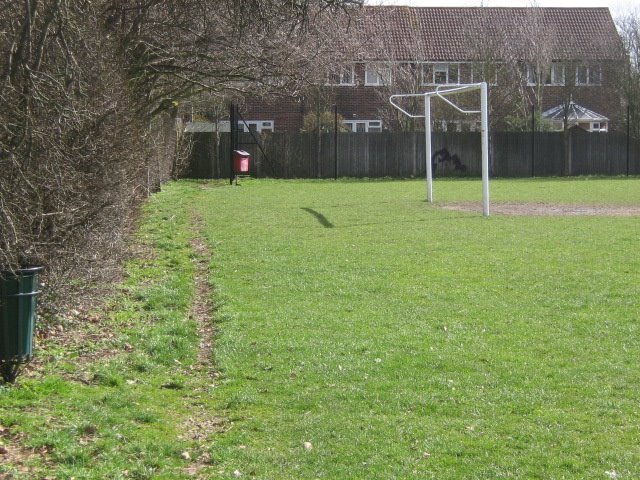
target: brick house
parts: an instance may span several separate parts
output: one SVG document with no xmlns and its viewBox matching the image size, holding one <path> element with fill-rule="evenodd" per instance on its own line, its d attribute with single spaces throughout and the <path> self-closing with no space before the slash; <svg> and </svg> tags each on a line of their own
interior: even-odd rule
<svg viewBox="0 0 640 480">
<path fill-rule="evenodd" d="M 607 119 L 609 131 L 624 128 L 619 86 L 625 74 L 626 62 L 621 41 L 608 8 L 491 8 L 407 7 L 373 6 L 364 8 L 353 19 L 353 44 L 344 48 L 353 50 L 353 60 L 328 73 L 323 83 L 323 110 L 332 110 L 335 104 L 347 130 L 358 132 L 369 132 L 412 127 L 401 126 L 387 100 L 391 93 L 411 93 L 433 90 L 438 86 L 487 81 L 489 85 L 492 126 L 498 129 L 513 129 L 517 123 L 526 124 L 532 110 L 540 114 L 554 107 L 575 103 Z M 300 132 L 305 115 L 320 109 L 311 95 L 270 101 L 247 98 L 243 107 L 243 115 L 250 127 L 259 131 Z M 445 130 L 475 130 L 475 121 L 456 117 L 445 111 L 439 117 L 436 127 Z"/>
</svg>

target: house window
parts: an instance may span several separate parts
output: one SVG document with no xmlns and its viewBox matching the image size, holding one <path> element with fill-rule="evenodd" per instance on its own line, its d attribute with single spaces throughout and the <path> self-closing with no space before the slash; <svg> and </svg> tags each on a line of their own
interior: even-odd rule
<svg viewBox="0 0 640 480">
<path fill-rule="evenodd" d="M 346 120 L 343 122 L 349 131 L 354 132 L 362 133 L 371 132 L 382 132 L 382 121 L 378 120 Z"/>
<path fill-rule="evenodd" d="M 532 65 L 527 65 L 527 80 L 528 86 L 534 86 L 538 84 L 538 80 L 541 80 L 541 84 L 548 86 L 561 86 L 565 84 L 565 69 L 563 64 L 554 62 L 549 69 L 544 72 L 544 75 L 537 72 L 536 68 Z"/>
<path fill-rule="evenodd" d="M 595 65 L 581 65 L 576 68 L 576 85 L 601 85 L 601 71 L 599 66 Z"/>
<path fill-rule="evenodd" d="M 531 65 L 527 65 L 527 82 L 528 86 L 534 86 L 538 84 L 537 73 L 535 67 Z"/>
<path fill-rule="evenodd" d="M 489 84 L 494 86 L 498 84 L 497 75 L 497 64 L 491 63 L 481 62 L 479 63 L 473 64 L 471 74 L 472 77 L 471 80 L 472 83 L 485 81 Z"/>
<path fill-rule="evenodd" d="M 560 85 L 560 86 L 565 84 L 565 69 L 563 64 L 555 63 L 551 65 L 550 80 L 552 85 Z"/>
<path fill-rule="evenodd" d="M 607 127 L 607 123 L 605 122 L 591 122 L 590 129 L 591 132 L 607 132 L 608 128 Z"/>
<path fill-rule="evenodd" d="M 382 86 L 391 84 L 391 67 L 379 64 L 370 64 L 365 67 L 365 86 Z"/>
<path fill-rule="evenodd" d="M 434 66 L 434 70 L 433 83 L 438 84 L 448 84 L 448 65 L 444 64 L 439 64 Z"/>
<path fill-rule="evenodd" d="M 354 70 L 353 66 L 345 66 L 347 67 L 342 67 L 333 72 L 329 72 L 327 76 L 327 85 L 345 85 L 349 86 L 354 85 Z"/>
<path fill-rule="evenodd" d="M 455 85 L 460 83 L 460 63 L 426 63 L 422 65 L 422 85 Z"/>
<path fill-rule="evenodd" d="M 259 133 L 266 132 L 274 132 L 274 121 L 253 120 L 249 120 L 245 122 L 238 122 L 238 128 L 239 132 L 247 133 L 251 131 Z"/>
</svg>

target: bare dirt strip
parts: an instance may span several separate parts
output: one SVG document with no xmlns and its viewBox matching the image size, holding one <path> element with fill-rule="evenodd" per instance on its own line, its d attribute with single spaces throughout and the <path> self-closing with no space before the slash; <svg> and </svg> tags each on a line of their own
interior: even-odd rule
<svg viewBox="0 0 640 480">
<path fill-rule="evenodd" d="M 200 340 L 197 360 L 195 368 L 200 374 L 210 377 L 212 386 L 218 375 L 215 369 L 214 342 L 215 338 L 213 290 L 208 278 L 211 253 L 203 236 L 203 223 L 200 217 L 193 213 L 192 220 L 194 235 L 191 241 L 192 248 L 195 253 L 193 260 L 195 268 L 194 277 L 194 286 L 195 290 L 189 315 L 192 320 L 196 322 Z M 212 435 L 225 432 L 231 428 L 231 422 L 225 418 L 215 415 L 207 409 L 203 403 L 197 400 L 197 396 L 207 394 L 203 392 L 195 392 L 194 403 L 191 407 L 190 414 L 183 423 L 179 439 L 196 442 L 192 451 L 186 451 L 182 453 L 182 457 L 191 463 L 184 470 L 187 475 L 200 479 L 210 478 L 201 471 L 211 464 L 211 458 L 205 447 L 208 438 Z"/>
<path fill-rule="evenodd" d="M 194 281 L 195 287 L 195 293 L 190 313 L 191 318 L 196 322 L 200 338 L 200 346 L 198 356 L 198 367 L 201 369 L 207 369 L 210 376 L 215 376 L 213 350 L 214 329 L 213 324 L 213 307 L 212 298 L 213 290 L 209 284 L 208 275 L 208 266 L 211 256 L 205 241 L 199 234 L 191 240 L 191 245 L 196 255 L 194 259 L 195 267 Z M 196 225 L 196 231 L 201 231 L 200 221 L 196 218 L 194 222 Z"/>
<path fill-rule="evenodd" d="M 504 202 L 492 202 L 490 206 L 490 213 L 494 215 L 517 216 L 610 216 L 619 217 L 640 216 L 640 206 L 636 205 L 574 205 L 547 203 Z M 456 202 L 441 205 L 442 209 L 473 213 L 482 212 L 482 202 Z"/>
</svg>

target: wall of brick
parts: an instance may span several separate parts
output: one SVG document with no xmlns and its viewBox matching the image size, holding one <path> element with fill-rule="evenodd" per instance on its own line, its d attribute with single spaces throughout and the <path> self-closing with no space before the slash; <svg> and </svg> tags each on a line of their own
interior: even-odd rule
<svg viewBox="0 0 640 480">
<path fill-rule="evenodd" d="M 609 127 L 610 131 L 623 131 L 625 127 L 624 119 L 625 115 L 621 105 L 617 86 L 619 82 L 622 69 L 619 62 L 602 63 L 602 85 L 574 86 L 544 86 L 543 111 L 558 105 L 570 96 L 578 104 L 603 115 L 610 119 Z M 390 108 L 387 90 L 379 87 L 365 85 L 364 78 L 365 65 L 361 63 L 355 65 L 354 86 L 326 86 L 324 101 L 328 110 L 332 111 L 334 103 L 338 108 L 338 113 L 346 120 L 377 120 L 382 118 L 381 110 Z M 313 98 L 297 97 L 276 97 L 274 98 L 247 98 L 242 109 L 243 116 L 248 120 L 274 120 L 275 132 L 299 132 L 302 128 L 304 116 L 313 108 Z M 509 115 L 513 112 L 500 112 L 498 108 L 493 108 L 492 115 Z M 492 90 L 501 88 L 501 84 L 489 86 L 490 102 Z M 575 75 L 573 68 L 567 67 L 566 77 Z M 526 86 L 525 91 L 531 94 L 533 89 Z"/>
</svg>

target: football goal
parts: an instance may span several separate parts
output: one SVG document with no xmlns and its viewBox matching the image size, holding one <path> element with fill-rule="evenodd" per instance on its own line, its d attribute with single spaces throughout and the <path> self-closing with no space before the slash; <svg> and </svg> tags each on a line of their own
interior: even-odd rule
<svg viewBox="0 0 640 480">
<path fill-rule="evenodd" d="M 431 158 L 432 154 L 431 139 L 431 99 L 436 97 L 441 99 L 455 109 L 464 114 L 481 114 L 481 139 L 483 216 L 489 216 L 489 179 L 488 144 L 488 116 L 487 93 L 487 82 L 467 84 L 451 87 L 438 86 L 435 91 L 416 94 L 401 94 L 391 95 L 389 100 L 392 105 L 404 114 L 412 118 L 425 118 L 426 164 L 427 194 L 427 202 L 433 202 L 433 176 Z M 475 90 L 480 90 L 480 110 L 465 110 L 447 98 L 454 95 Z M 424 112 L 414 113 L 408 112 L 398 102 L 401 98 L 424 97 Z"/>
</svg>

